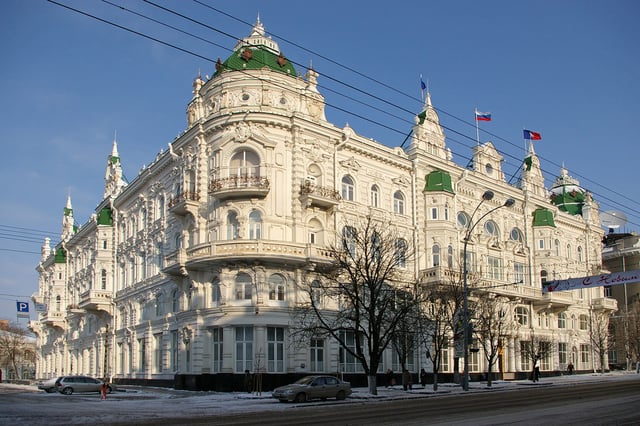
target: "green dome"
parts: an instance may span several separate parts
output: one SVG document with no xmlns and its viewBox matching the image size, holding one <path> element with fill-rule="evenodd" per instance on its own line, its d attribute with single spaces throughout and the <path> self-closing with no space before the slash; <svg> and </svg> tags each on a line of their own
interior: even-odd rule
<svg viewBox="0 0 640 426">
<path fill-rule="evenodd" d="M 297 73 L 292 63 L 282 55 L 276 42 L 265 36 L 265 32 L 261 23 L 258 19 L 249 37 L 244 38 L 235 46 L 233 54 L 223 62 L 219 58 L 216 64 L 216 70 L 214 77 L 228 71 L 258 70 L 266 67 L 274 71 L 297 77 Z"/>
</svg>

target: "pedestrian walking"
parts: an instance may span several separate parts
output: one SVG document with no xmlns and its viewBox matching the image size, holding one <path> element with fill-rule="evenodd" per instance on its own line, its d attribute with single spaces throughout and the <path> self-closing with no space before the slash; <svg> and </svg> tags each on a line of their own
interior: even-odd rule
<svg viewBox="0 0 640 426">
<path fill-rule="evenodd" d="M 251 393 L 253 389 L 253 378 L 249 370 L 245 370 L 244 381 L 244 386 L 245 390 L 249 393 Z"/>
<path fill-rule="evenodd" d="M 395 382 L 393 376 L 393 372 L 390 368 L 388 369 L 387 370 L 385 375 L 386 379 L 386 388 L 391 387 L 395 385 Z"/>
<path fill-rule="evenodd" d="M 572 363 L 573 362 L 569 362 L 569 364 L 567 366 L 567 370 L 570 376 L 571 375 L 573 374 L 574 367 Z"/>
<path fill-rule="evenodd" d="M 100 387 L 100 400 L 106 400 L 107 396 L 107 386 L 106 382 L 103 382 Z"/>
<path fill-rule="evenodd" d="M 423 367 L 420 372 L 420 381 L 423 388 L 426 388 L 427 380 L 427 374 Z"/>
<path fill-rule="evenodd" d="M 534 382 L 538 382 L 539 381 L 540 369 L 540 357 L 538 356 L 536 356 L 534 364 L 533 380 Z"/>
<path fill-rule="evenodd" d="M 637 360 L 636 363 L 636 374 L 640 374 L 640 360 Z"/>
</svg>

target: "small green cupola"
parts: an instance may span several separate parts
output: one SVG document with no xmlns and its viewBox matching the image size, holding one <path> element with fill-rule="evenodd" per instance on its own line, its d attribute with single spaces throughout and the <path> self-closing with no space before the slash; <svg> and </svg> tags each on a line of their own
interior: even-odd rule
<svg viewBox="0 0 640 426">
<path fill-rule="evenodd" d="M 102 225 L 113 226 L 113 221 L 112 210 L 108 207 L 103 207 L 99 212 L 97 216 L 97 221 L 98 225 Z"/>
<path fill-rule="evenodd" d="M 555 227 L 554 217 L 552 212 L 548 209 L 544 208 L 537 208 L 533 213 L 533 227 L 544 226 L 548 226 Z"/>
<path fill-rule="evenodd" d="M 558 176 L 551 189 L 551 202 L 561 210 L 573 215 L 581 215 L 583 206 L 585 201 L 585 195 L 586 191 L 580 186 L 578 180 L 570 176 L 563 165 L 560 175 Z"/>
<path fill-rule="evenodd" d="M 66 263 L 66 252 L 62 247 L 58 247 L 55 251 L 54 258 L 54 262 L 57 263 Z"/>
<path fill-rule="evenodd" d="M 451 175 L 447 172 L 440 170 L 436 170 L 426 175 L 426 182 L 424 190 L 426 192 L 443 191 L 455 194 L 452 185 Z"/>
<path fill-rule="evenodd" d="M 227 71 L 234 71 L 257 70 L 265 68 L 295 77 L 297 77 L 297 73 L 293 65 L 280 51 L 277 43 L 270 38 L 265 36 L 265 31 L 263 26 L 258 17 L 250 35 L 239 41 L 235 47 L 232 55 L 223 62 L 219 58 L 216 64 L 216 69 L 214 77 L 219 75 Z"/>
</svg>

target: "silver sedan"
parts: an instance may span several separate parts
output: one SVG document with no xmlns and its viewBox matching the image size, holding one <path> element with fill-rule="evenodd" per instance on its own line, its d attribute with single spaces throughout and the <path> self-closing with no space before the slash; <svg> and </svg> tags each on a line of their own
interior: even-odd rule
<svg viewBox="0 0 640 426">
<path fill-rule="evenodd" d="M 271 395 L 282 402 L 288 401 L 303 402 L 316 398 L 324 399 L 331 398 L 342 400 L 352 393 L 351 387 L 349 382 L 342 381 L 333 376 L 325 375 L 305 376 L 292 384 L 276 388 Z"/>
</svg>

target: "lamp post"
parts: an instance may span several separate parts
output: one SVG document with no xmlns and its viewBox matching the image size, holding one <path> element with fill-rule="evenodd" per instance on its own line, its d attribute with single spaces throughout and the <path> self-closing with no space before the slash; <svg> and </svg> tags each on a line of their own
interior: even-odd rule
<svg viewBox="0 0 640 426">
<path fill-rule="evenodd" d="M 482 199 L 478 204 L 470 217 L 466 227 L 463 250 L 463 333 L 464 367 L 462 383 L 462 387 L 465 391 L 469 391 L 469 331 L 468 293 L 467 276 L 468 272 L 467 261 L 467 246 L 472 232 L 476 225 L 484 218 L 493 212 L 503 207 L 512 207 L 515 203 L 515 199 L 509 198 L 501 205 L 493 208 L 484 214 L 473 224 L 473 219 L 482 204 L 486 201 L 492 200 L 494 196 L 493 191 L 487 190 L 482 194 Z"/>
</svg>

